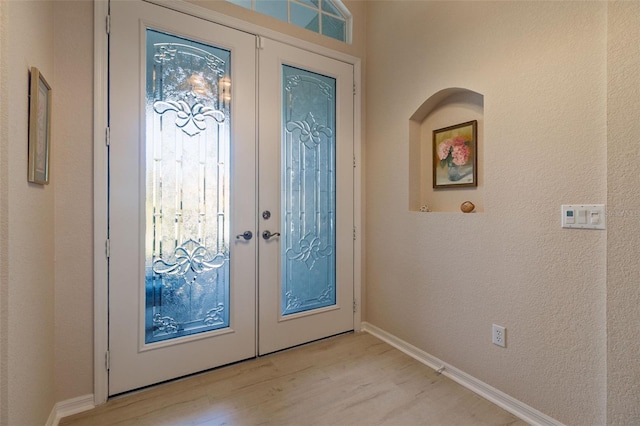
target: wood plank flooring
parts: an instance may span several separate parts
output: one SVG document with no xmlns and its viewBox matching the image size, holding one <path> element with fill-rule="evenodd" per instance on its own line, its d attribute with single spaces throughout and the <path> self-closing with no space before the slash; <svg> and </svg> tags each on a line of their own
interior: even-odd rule
<svg viewBox="0 0 640 426">
<path fill-rule="evenodd" d="M 221 368 L 109 400 L 106 404 L 89 411 L 65 418 L 60 422 L 61 426 L 142 425 L 421 425 L 527 425 L 514 416 L 367 333 L 351 333 Z"/>
</svg>

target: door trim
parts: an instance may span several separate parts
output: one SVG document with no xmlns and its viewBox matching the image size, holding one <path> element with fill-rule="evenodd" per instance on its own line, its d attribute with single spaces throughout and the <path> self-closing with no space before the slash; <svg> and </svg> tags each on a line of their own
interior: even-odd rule
<svg viewBox="0 0 640 426">
<path fill-rule="evenodd" d="M 94 222 L 93 226 L 94 242 L 94 405 L 106 403 L 108 396 L 108 255 L 108 163 L 107 129 L 108 123 L 108 36 L 107 32 L 109 8 L 108 0 L 94 0 L 94 127 L 93 131 L 94 157 Z M 259 36 L 268 38 L 351 64 L 354 68 L 354 201 L 354 275 L 353 279 L 354 293 L 354 329 L 358 332 L 361 328 L 361 314 L 362 258 L 363 254 L 362 181 L 364 170 L 362 158 L 361 119 L 361 59 L 320 46 L 192 4 L 181 1 L 161 0 L 144 0 L 164 7 Z"/>
<path fill-rule="evenodd" d="M 94 186 L 93 190 L 94 200 L 94 303 L 94 402 L 96 406 L 106 402 L 108 395 L 107 353 L 108 347 L 108 267 L 107 250 L 108 226 L 108 169 L 107 165 L 108 153 L 106 142 L 107 135 L 108 91 L 108 37 L 106 29 L 109 5 L 107 0 L 94 0 L 94 127 L 93 131 L 94 139 Z"/>
</svg>

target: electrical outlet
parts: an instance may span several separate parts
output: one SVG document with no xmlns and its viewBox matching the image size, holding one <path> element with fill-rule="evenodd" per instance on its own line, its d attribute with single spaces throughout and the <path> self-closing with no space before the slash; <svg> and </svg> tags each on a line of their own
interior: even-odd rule
<svg viewBox="0 0 640 426">
<path fill-rule="evenodd" d="M 494 324 L 492 326 L 492 343 L 499 346 L 504 347 L 506 347 L 506 328 L 501 326 Z"/>
</svg>

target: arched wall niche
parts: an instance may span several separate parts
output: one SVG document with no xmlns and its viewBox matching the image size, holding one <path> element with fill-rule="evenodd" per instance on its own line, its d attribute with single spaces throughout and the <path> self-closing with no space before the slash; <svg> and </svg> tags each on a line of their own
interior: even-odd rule
<svg viewBox="0 0 640 426">
<path fill-rule="evenodd" d="M 483 171 L 484 167 L 484 96 L 477 92 L 463 88 L 448 88 L 437 92 L 431 96 L 421 105 L 409 119 L 409 211 L 420 211 L 421 207 L 426 205 L 431 212 L 461 212 L 460 205 L 465 201 L 472 201 L 476 207 L 474 212 L 479 213 L 484 212 L 484 199 L 483 195 L 484 183 Z M 443 128 L 477 119 L 477 160 L 478 168 L 477 175 L 478 187 L 471 187 L 433 190 L 433 173 L 432 140 L 433 130 Z"/>
</svg>

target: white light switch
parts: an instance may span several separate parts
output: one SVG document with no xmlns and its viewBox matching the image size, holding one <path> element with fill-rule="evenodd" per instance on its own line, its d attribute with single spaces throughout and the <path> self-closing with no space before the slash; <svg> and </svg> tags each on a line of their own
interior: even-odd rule
<svg viewBox="0 0 640 426">
<path fill-rule="evenodd" d="M 596 205 L 562 205 L 562 227 L 565 228 L 590 229 L 606 229 L 606 219 L 605 204 L 598 204 Z"/>
<path fill-rule="evenodd" d="M 577 210 L 577 221 L 575 221 L 579 224 L 586 224 L 587 222 L 587 211 L 584 209 L 580 208 L 578 209 Z"/>
</svg>

